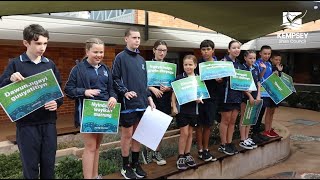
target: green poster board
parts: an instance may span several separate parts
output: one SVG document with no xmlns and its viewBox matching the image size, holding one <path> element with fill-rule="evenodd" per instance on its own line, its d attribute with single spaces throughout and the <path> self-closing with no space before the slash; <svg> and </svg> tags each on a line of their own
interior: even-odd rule
<svg viewBox="0 0 320 180">
<path fill-rule="evenodd" d="M 1 88 L 0 91 L 0 101 L 1 105 L 8 116 L 12 122 L 17 121 L 22 118 L 45 105 L 47 102 L 58 99 L 64 96 L 62 91 L 52 70 L 50 69 L 43 72 L 30 76 L 19 82 L 15 82 Z"/>
<path fill-rule="evenodd" d="M 155 61 L 146 61 L 147 71 L 148 86 L 158 86 L 162 85 L 166 86 L 171 87 L 171 82 L 173 82 L 175 80 L 176 76 L 176 64 L 172 63 Z"/>
<path fill-rule="evenodd" d="M 121 105 L 120 103 L 117 103 L 115 107 L 111 110 L 109 110 L 107 105 L 107 101 L 84 99 L 83 101 L 83 105 L 82 118 L 80 132 L 83 133 L 108 133 L 113 134 L 118 133 L 119 121 Z"/>
</svg>

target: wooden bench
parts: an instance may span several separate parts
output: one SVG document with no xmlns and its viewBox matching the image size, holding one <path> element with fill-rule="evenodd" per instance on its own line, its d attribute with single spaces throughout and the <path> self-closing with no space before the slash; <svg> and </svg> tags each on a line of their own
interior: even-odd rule
<svg viewBox="0 0 320 180">
<path fill-rule="evenodd" d="M 67 135 L 72 134 L 76 134 L 80 132 L 79 129 L 80 128 L 70 127 L 65 127 L 63 128 L 58 128 L 57 131 L 57 136 Z M 11 143 L 16 144 L 17 144 L 16 141 L 16 135 L 8 135 L 10 136 L 6 136 L 6 139 L 10 141 Z"/>
<path fill-rule="evenodd" d="M 185 170 L 178 170 L 176 166 L 177 156 L 166 158 L 167 164 L 163 166 L 159 166 L 155 163 L 146 164 L 142 164 L 141 167 L 146 171 L 148 175 L 146 178 L 151 179 L 167 179 L 167 177 L 176 174 Z M 230 156 L 225 154 L 218 151 L 218 149 L 219 145 L 214 145 L 210 147 L 209 146 L 210 153 L 214 155 L 217 159 L 217 161 L 221 161 L 225 158 L 227 158 Z M 212 161 L 206 162 L 199 159 L 198 160 L 198 156 L 197 152 L 192 152 L 194 153 L 191 153 L 195 160 L 197 164 L 196 166 L 191 168 L 190 167 L 186 170 L 190 169 L 196 169 L 201 166 L 205 165 L 209 163 L 212 163 Z M 104 176 L 103 175 L 103 179 L 124 179 L 124 177 L 119 173 L 121 172 L 117 172 L 115 173 Z M 282 137 L 275 137 L 277 138 L 272 138 L 268 141 L 262 143 L 258 145 L 258 148 L 275 141 L 280 141 Z M 240 140 L 239 139 L 235 140 L 234 141 L 234 142 L 240 154 L 250 150 L 245 149 L 239 146 L 239 144 Z"/>
</svg>

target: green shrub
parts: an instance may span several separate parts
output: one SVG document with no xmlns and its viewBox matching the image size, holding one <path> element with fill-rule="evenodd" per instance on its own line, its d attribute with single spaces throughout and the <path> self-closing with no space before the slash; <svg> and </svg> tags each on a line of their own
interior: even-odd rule
<svg viewBox="0 0 320 180">
<path fill-rule="evenodd" d="M 18 152 L 15 152 L 9 155 L 0 154 L 0 179 L 23 179 L 22 169 L 22 165 L 19 154 Z"/>
<path fill-rule="evenodd" d="M 55 170 L 55 175 L 57 179 L 83 179 L 82 168 L 82 161 L 80 160 L 69 157 L 66 157 L 66 158 L 62 160 L 56 165 Z"/>
</svg>

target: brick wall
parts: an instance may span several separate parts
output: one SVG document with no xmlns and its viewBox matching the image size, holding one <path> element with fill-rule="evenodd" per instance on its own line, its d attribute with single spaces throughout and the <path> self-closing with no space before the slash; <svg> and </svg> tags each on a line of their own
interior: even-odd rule
<svg viewBox="0 0 320 180">
<path fill-rule="evenodd" d="M 175 18 L 172 16 L 156 12 L 148 11 L 149 13 L 149 25 L 167 27 L 179 28 L 196 30 L 213 31 L 209 29 L 201 26 L 198 27 L 198 25 L 192 23 L 178 18 Z M 137 10 L 137 12 L 135 16 L 136 22 L 138 24 L 145 24 L 145 11 L 143 10 Z"/>
<path fill-rule="evenodd" d="M 62 79 L 62 89 L 63 89 L 72 68 L 75 64 L 75 60 L 84 57 L 85 53 L 84 48 L 77 48 L 55 47 L 48 47 L 45 53 L 45 56 L 53 60 L 57 66 L 60 72 Z M 27 49 L 23 46 L 16 46 L 0 45 L 0 74 L 2 74 L 8 63 L 8 59 L 16 57 Z M 58 113 L 60 115 L 74 113 L 74 102 L 65 96 L 64 100 L 64 104 L 59 108 Z M 105 57 L 103 62 L 107 64 L 111 69 L 112 62 L 115 56 L 115 51 L 116 51 L 115 47 L 111 46 L 105 46 Z M 5 123 L 11 122 L 1 107 L 0 109 L 0 123 Z"/>
</svg>

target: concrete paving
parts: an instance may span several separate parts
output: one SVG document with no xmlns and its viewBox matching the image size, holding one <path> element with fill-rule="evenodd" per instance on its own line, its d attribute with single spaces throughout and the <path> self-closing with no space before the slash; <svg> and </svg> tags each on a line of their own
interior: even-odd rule
<svg viewBox="0 0 320 180">
<path fill-rule="evenodd" d="M 265 179 L 269 178 L 276 179 L 306 179 L 304 178 L 313 179 L 320 179 L 320 112 L 312 111 L 303 109 L 299 109 L 286 107 L 279 107 L 276 111 L 274 117 L 274 121 L 283 125 L 288 128 L 290 132 L 291 154 L 286 160 L 260 171 L 249 175 L 243 178 L 248 179 Z"/>
</svg>

